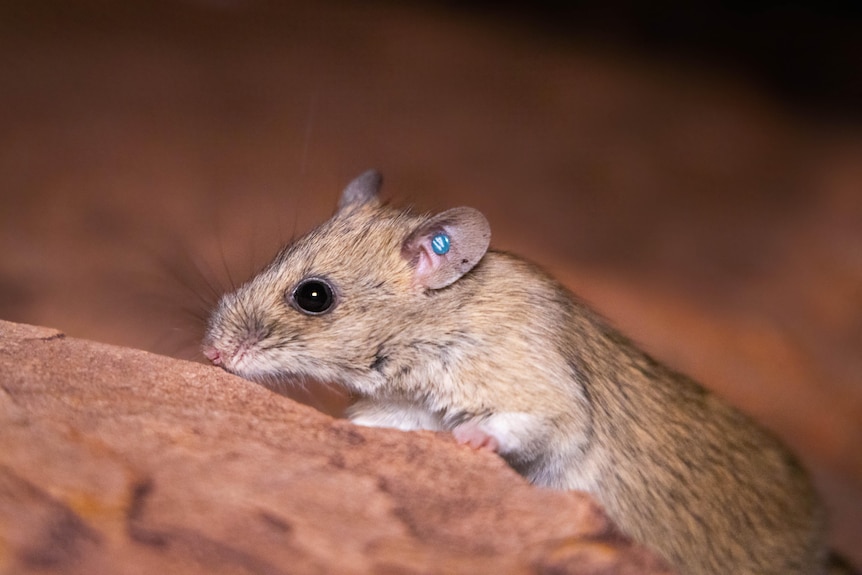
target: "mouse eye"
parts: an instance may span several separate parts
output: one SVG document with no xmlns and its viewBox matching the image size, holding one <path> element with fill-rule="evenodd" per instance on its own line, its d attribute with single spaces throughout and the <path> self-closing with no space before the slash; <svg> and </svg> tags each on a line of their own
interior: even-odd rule
<svg viewBox="0 0 862 575">
<path fill-rule="evenodd" d="M 320 278 L 306 278 L 299 282 L 292 292 L 289 299 L 291 304 L 297 309 L 302 312 L 311 315 L 319 315 L 330 311 L 335 302 L 334 290 L 328 282 Z"/>
</svg>

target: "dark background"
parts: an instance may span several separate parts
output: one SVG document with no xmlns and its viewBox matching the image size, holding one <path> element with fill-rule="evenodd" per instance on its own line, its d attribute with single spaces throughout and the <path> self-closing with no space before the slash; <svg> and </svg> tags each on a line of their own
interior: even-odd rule
<svg viewBox="0 0 862 575">
<path fill-rule="evenodd" d="M 497 2 L 440 2 L 445 6 L 470 11 L 483 17 L 501 17 L 538 31 L 542 35 L 587 38 L 592 42 L 645 53 L 650 56 L 729 73 L 759 87 L 800 113 L 827 116 L 840 120 L 845 116 L 858 116 L 862 110 L 862 68 L 859 64 L 862 44 L 858 31 L 862 7 L 854 3 L 812 2 L 750 2 L 666 1 L 657 3 L 631 0 L 626 1 L 593 2 L 563 1 L 529 3 L 509 1 Z"/>
<path fill-rule="evenodd" d="M 221 290 L 244 279 L 273 254 L 279 243 L 327 218 L 343 185 L 370 166 L 385 172 L 385 196 L 426 210 L 473 204 L 490 218 L 495 246 L 523 254 L 545 266 L 661 359 L 690 373 L 768 425 L 804 456 L 833 510 L 835 543 L 860 563 L 862 529 L 862 164 L 859 9 L 807 3 L 746 4 L 665 2 L 399 3 L 191 1 L 119 3 L 75 0 L 68 2 L 4 2 L 0 12 L 0 318 L 62 328 L 67 334 L 196 359 L 201 317 Z"/>
</svg>

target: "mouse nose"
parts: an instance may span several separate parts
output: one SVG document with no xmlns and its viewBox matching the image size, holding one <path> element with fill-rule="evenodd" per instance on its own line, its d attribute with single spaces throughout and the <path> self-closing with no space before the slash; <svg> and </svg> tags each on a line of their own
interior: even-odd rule
<svg viewBox="0 0 862 575">
<path fill-rule="evenodd" d="M 219 366 L 223 366 L 223 359 L 221 353 L 218 349 L 213 346 L 205 346 L 202 350 L 204 356 L 214 365 Z"/>
</svg>

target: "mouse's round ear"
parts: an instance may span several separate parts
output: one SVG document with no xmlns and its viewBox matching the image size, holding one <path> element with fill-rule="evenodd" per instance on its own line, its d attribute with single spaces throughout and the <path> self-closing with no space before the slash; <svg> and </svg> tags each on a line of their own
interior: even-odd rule
<svg viewBox="0 0 862 575">
<path fill-rule="evenodd" d="M 359 206 L 372 202 L 377 202 L 377 196 L 382 185 L 382 175 L 376 170 L 371 169 L 363 173 L 350 182 L 343 191 L 339 200 L 337 210 L 339 212 L 349 207 Z"/>
<path fill-rule="evenodd" d="M 402 243 L 402 256 L 413 265 L 415 284 L 430 289 L 440 289 L 453 283 L 473 268 L 481 259 L 487 251 L 490 241 L 490 226 L 482 213 L 470 207 L 460 207 L 445 211 L 415 229 Z"/>
</svg>

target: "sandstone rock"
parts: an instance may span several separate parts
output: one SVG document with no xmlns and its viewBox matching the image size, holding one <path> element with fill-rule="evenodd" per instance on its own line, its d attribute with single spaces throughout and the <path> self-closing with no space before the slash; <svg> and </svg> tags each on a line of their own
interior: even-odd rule
<svg viewBox="0 0 862 575">
<path fill-rule="evenodd" d="M 330 417 L 263 388 L 210 367 L 133 350 L 69 338 L 55 330 L 0 321 L 0 573 L 250 573 L 263 574 L 348 573 L 553 573 L 558 574 L 669 573 L 650 553 L 621 539 L 586 495 L 533 488 L 495 456 L 459 447 L 446 435 L 360 428 Z"/>
</svg>

